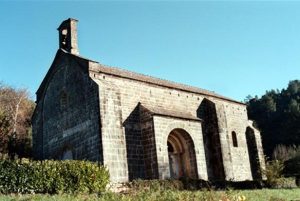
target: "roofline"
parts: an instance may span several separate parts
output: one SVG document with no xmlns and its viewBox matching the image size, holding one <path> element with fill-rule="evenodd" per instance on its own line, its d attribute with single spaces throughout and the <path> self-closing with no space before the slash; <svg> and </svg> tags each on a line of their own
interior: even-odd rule
<svg viewBox="0 0 300 201">
<path fill-rule="evenodd" d="M 150 84 L 158 86 L 166 87 L 170 89 L 174 89 L 186 92 L 193 93 L 201 95 L 209 96 L 212 97 L 227 101 L 236 103 L 242 105 L 246 105 L 246 104 L 239 101 L 233 100 L 232 99 L 220 96 L 206 93 L 203 93 L 191 90 L 184 89 L 179 87 L 171 86 L 164 84 L 156 83 L 148 81 L 135 78 L 134 78 L 127 76 L 117 75 L 119 74 L 105 72 L 100 70 L 101 71 L 95 71 L 97 70 L 90 69 L 89 71 L 91 72 L 107 74 L 107 75 L 111 75 L 117 77 L 123 78 L 131 80 L 133 80 Z M 97 63 L 99 64 L 98 61 Z M 147 75 L 142 75 L 145 76 Z M 155 78 L 158 79 L 160 78 Z M 147 77 L 149 77 L 148 75 Z"/>
<path fill-rule="evenodd" d="M 68 52 L 61 48 L 59 48 L 56 53 L 51 65 L 50 66 L 50 67 L 46 73 L 42 81 L 35 94 L 38 96 L 43 90 L 45 85 L 46 85 L 48 81 L 48 77 L 55 71 L 53 68 L 57 59 L 61 54 L 65 54 L 69 56 L 74 56 L 76 60 L 77 59 L 83 60 L 88 63 L 88 62 L 92 61 L 92 60 L 79 56 L 72 54 Z M 37 99 L 36 101 L 38 101 Z"/>
<path fill-rule="evenodd" d="M 73 21 L 78 22 L 78 20 L 74 18 L 69 18 L 65 20 L 59 25 L 60 26 L 56 29 L 59 30 L 60 30 L 60 29 L 64 23 L 65 23 L 69 21 Z"/>
<path fill-rule="evenodd" d="M 154 85 L 159 86 L 165 87 L 170 89 L 174 89 L 186 92 L 191 93 L 208 96 L 209 97 L 213 97 L 219 99 L 224 100 L 242 105 L 246 105 L 247 104 L 216 94 L 212 92 L 210 93 L 200 92 L 200 90 L 205 90 L 192 86 L 190 86 L 183 84 L 167 80 L 164 80 L 159 78 L 146 75 L 126 70 L 119 68 L 105 66 L 96 61 L 77 55 L 70 53 L 62 49 L 58 49 L 58 50 L 55 57 L 56 59 L 56 57 L 60 51 L 68 55 L 90 62 L 92 62 L 100 66 L 100 67 L 109 69 L 109 68 L 130 73 L 134 75 L 142 76 L 148 78 L 153 79 L 155 79 L 152 81 L 135 78 L 134 76 L 130 76 L 122 75 L 116 73 L 110 72 L 112 73 L 102 71 L 100 68 L 97 72 L 97 70 L 89 69 L 90 72 L 101 73 L 131 80 L 133 80 L 150 84 Z M 170 84 L 162 83 L 157 83 L 154 80 L 160 81 L 169 82 L 170 82 Z M 184 86 L 189 87 L 195 88 L 195 90 L 184 88 L 183 89 Z M 41 85 L 37 91 L 37 93 L 39 92 Z M 175 85 L 182 85 L 182 87 L 178 86 Z M 55 60 L 54 58 L 54 60 L 51 66 L 52 66 Z M 48 71 L 45 77 L 46 77 L 49 72 Z M 170 85 L 173 84 L 172 86 Z M 196 90 L 198 89 L 199 91 Z"/>
</svg>

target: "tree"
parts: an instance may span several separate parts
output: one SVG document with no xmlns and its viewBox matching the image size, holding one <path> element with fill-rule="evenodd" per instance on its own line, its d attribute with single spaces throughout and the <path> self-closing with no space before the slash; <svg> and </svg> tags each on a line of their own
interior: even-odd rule
<svg viewBox="0 0 300 201">
<path fill-rule="evenodd" d="M 251 99 L 247 98 L 246 101 L 248 112 L 249 118 L 254 120 L 257 126 L 261 131 L 264 149 L 267 155 L 271 158 L 273 150 L 276 146 L 280 144 L 287 145 L 300 145 L 300 80 L 294 80 L 294 81 L 290 81 L 287 88 L 280 91 L 278 90 L 274 90 L 268 91 L 260 98 Z"/>
<path fill-rule="evenodd" d="M 9 122 L 8 116 L 5 111 L 1 110 L 0 111 L 0 140 L 1 138 L 0 145 L 0 153 L 6 152 L 5 151 L 7 148 L 7 142 L 8 138 L 4 137 L 9 133 L 10 127 L 10 120 Z"/>
<path fill-rule="evenodd" d="M 0 152 L 5 153 L 15 153 L 22 156 L 29 156 L 31 151 L 30 149 L 31 131 L 31 117 L 33 112 L 34 106 L 34 101 L 30 100 L 28 91 L 25 89 L 17 89 L 0 83 Z"/>
</svg>

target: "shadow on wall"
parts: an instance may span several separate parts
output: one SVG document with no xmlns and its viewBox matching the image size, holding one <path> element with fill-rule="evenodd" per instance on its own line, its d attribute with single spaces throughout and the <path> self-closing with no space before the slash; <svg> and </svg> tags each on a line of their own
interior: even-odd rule
<svg viewBox="0 0 300 201">
<path fill-rule="evenodd" d="M 248 150 L 249 157 L 251 170 L 253 180 L 258 180 L 262 179 L 262 175 L 260 169 L 260 165 L 259 161 L 258 150 L 256 142 L 255 134 L 253 129 L 249 127 L 247 127 L 246 132 L 246 138 Z"/>
<path fill-rule="evenodd" d="M 219 131 L 218 122 L 215 103 L 205 98 L 204 98 L 197 110 L 197 117 L 203 120 L 202 125 L 203 138 L 208 172 L 208 179 L 211 181 L 225 181 L 225 175 L 223 162 Z"/>
<path fill-rule="evenodd" d="M 142 141 L 142 135 L 140 121 L 140 104 L 138 104 L 124 122 L 123 125 L 125 129 L 125 136 L 126 142 L 127 156 L 128 170 L 129 180 L 131 180 L 141 178 L 145 178 L 145 172 L 144 153 Z"/>
</svg>

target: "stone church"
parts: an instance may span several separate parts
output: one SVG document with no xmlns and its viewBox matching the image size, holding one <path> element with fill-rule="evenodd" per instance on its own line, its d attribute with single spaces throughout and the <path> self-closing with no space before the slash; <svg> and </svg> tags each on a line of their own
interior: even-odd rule
<svg viewBox="0 0 300 201">
<path fill-rule="evenodd" d="M 77 41 L 77 19 L 67 19 L 58 27 L 59 39 L 59 46 L 53 62 L 36 93 L 36 107 L 32 118 L 34 155 L 36 159 L 71 159 L 97 161 L 106 166 L 110 173 L 112 181 L 117 182 L 127 181 L 139 178 L 144 179 L 162 179 L 186 177 L 214 181 L 239 181 L 261 179 L 260 170 L 265 164 L 260 134 L 248 118 L 245 104 L 206 90 L 108 66 L 80 56 Z"/>
</svg>

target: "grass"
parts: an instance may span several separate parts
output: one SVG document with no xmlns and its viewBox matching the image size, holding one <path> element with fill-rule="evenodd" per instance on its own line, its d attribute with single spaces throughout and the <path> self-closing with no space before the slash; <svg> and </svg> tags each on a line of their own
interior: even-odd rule
<svg viewBox="0 0 300 201">
<path fill-rule="evenodd" d="M 92 201 L 96 200 L 105 201 L 129 201 L 133 200 L 144 201 L 171 201 L 175 200 L 186 201 L 190 200 L 205 201 L 242 201 L 242 196 L 245 196 L 245 201 L 300 201 L 300 189 L 299 188 L 295 189 L 273 189 L 251 190 L 239 190 L 217 191 L 190 191 L 166 190 L 162 191 L 158 190 L 154 191 L 152 190 L 148 190 L 126 194 L 118 194 L 109 192 L 99 196 L 94 194 L 92 195 L 69 195 L 65 194 L 59 195 L 19 195 L 15 194 L 11 195 L 0 195 L 0 201 L 36 201 L 40 200 L 47 201 Z"/>
</svg>

